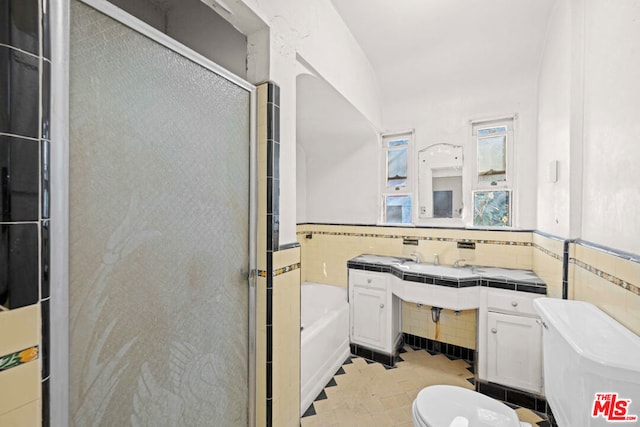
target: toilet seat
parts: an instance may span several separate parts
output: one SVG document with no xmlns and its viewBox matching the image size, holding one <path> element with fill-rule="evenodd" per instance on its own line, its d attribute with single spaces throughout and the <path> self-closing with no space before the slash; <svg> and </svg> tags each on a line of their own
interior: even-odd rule
<svg viewBox="0 0 640 427">
<path fill-rule="evenodd" d="M 495 427 L 521 427 L 520 422 L 514 410 L 502 403 L 485 395 L 460 387 L 444 385 L 436 385 L 425 388 L 419 392 L 413 404 L 413 417 L 416 424 L 421 427 L 449 427 L 456 417 L 463 417 L 467 419 L 470 427 L 490 426 Z"/>
</svg>

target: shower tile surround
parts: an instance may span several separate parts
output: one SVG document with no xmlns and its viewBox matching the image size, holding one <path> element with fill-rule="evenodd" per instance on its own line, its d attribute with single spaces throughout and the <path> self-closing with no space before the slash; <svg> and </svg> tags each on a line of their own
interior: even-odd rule
<svg viewBox="0 0 640 427">
<path fill-rule="evenodd" d="M 0 139 L 0 337 L 0 425 L 48 425 L 48 399 L 45 392 L 48 386 L 49 366 L 48 317 L 49 295 L 48 270 L 49 255 L 48 226 L 48 163 L 50 100 L 50 64 L 48 24 L 48 2 L 41 0 L 0 0 Z"/>
<path fill-rule="evenodd" d="M 292 244 L 280 245 L 279 237 L 280 135 L 280 88 L 269 82 L 258 86 L 257 102 L 258 106 L 257 128 L 258 167 L 258 234 L 256 340 L 257 383 L 256 388 L 257 426 L 275 426 L 298 425 L 300 400 L 300 358 L 291 356 L 300 353 L 300 289 L 301 257 L 300 246 L 296 241 Z"/>
</svg>

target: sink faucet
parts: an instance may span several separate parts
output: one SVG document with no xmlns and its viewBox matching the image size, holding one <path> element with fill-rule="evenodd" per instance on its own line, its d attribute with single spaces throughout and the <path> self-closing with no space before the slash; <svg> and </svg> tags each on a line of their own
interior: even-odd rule
<svg viewBox="0 0 640 427">
<path fill-rule="evenodd" d="M 413 261 L 417 263 L 421 263 L 420 255 L 417 253 L 412 253 L 409 255 L 413 260 Z"/>
<path fill-rule="evenodd" d="M 453 267 L 456 268 L 462 267 L 465 265 L 461 264 L 467 261 L 464 259 L 459 259 L 454 262 Z"/>
</svg>

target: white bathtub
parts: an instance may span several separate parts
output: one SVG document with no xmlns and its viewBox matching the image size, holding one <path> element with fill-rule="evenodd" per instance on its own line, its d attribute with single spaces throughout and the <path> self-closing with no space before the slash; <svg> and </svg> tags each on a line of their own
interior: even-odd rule
<svg viewBox="0 0 640 427">
<path fill-rule="evenodd" d="M 305 412 L 350 354 L 349 339 L 349 308 L 347 300 L 347 288 L 332 285 L 304 282 L 301 289 L 301 415 Z"/>
</svg>

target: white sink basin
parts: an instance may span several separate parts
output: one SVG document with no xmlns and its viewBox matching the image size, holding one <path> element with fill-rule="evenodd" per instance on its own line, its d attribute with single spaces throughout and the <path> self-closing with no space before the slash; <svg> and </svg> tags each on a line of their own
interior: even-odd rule
<svg viewBox="0 0 640 427">
<path fill-rule="evenodd" d="M 410 262 L 406 262 L 397 266 L 405 272 L 414 272 L 420 274 L 424 274 L 437 277 L 443 277 L 453 279 L 470 279 L 480 277 L 473 268 L 456 268 L 448 266 L 425 264 Z"/>
</svg>

